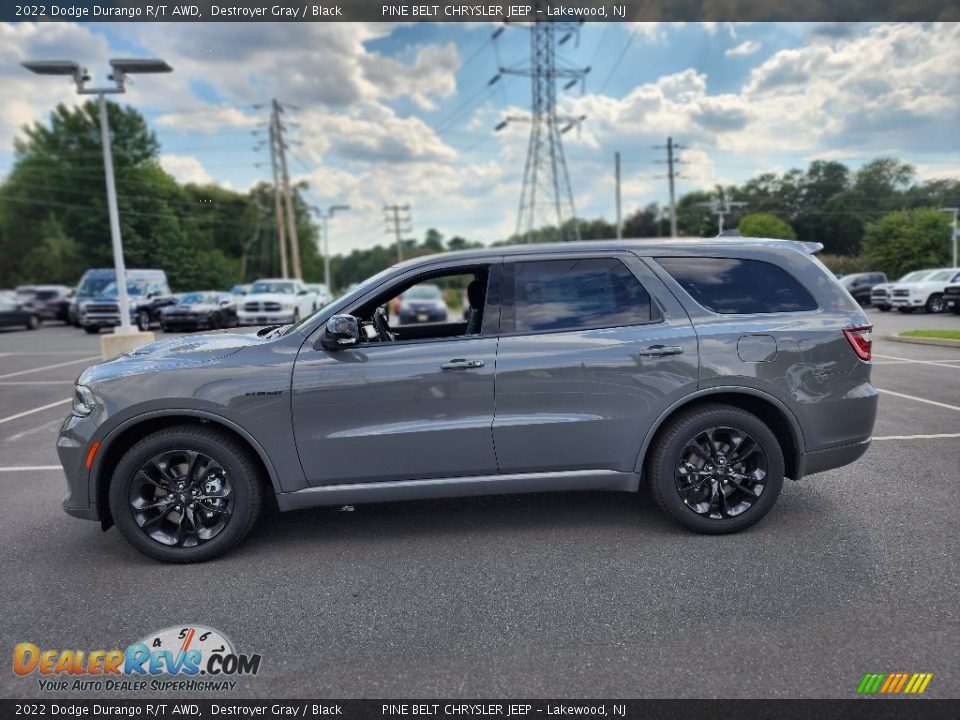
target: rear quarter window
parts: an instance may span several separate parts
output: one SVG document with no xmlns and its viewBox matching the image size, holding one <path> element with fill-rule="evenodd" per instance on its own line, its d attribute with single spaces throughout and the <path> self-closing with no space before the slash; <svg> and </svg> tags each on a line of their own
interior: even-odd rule
<svg viewBox="0 0 960 720">
<path fill-rule="evenodd" d="M 812 311 L 818 307 L 812 295 L 790 274 L 774 264 L 763 261 L 736 258 L 662 257 L 656 260 L 683 288 L 693 299 L 706 309 L 723 314 L 749 314 Z"/>
</svg>

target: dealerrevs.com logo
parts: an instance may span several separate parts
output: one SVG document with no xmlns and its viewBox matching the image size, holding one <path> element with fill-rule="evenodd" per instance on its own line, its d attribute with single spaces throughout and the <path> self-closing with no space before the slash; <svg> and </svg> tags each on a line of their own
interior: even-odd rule
<svg viewBox="0 0 960 720">
<path fill-rule="evenodd" d="M 215 629 L 198 625 L 172 626 L 150 635 L 124 649 L 94 650 L 62 649 L 44 649 L 33 643 L 25 642 L 15 645 L 13 668 L 15 674 L 22 677 L 35 676 L 43 691 L 89 691 L 108 692 L 233 690 L 237 683 L 232 677 L 258 674 L 262 657 L 258 654 L 237 653 L 230 638 Z"/>
</svg>

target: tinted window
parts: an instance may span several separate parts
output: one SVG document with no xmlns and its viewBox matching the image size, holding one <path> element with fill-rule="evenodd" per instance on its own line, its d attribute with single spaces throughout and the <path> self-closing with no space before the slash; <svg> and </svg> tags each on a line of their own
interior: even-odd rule
<svg viewBox="0 0 960 720">
<path fill-rule="evenodd" d="M 817 309 L 817 304 L 806 289 L 788 273 L 775 265 L 762 261 L 728 258 L 710 258 L 668 257 L 657 260 L 699 304 L 712 311 L 725 314 L 741 314 L 810 311 Z"/>
<path fill-rule="evenodd" d="M 616 259 L 572 259 L 552 261 L 517 263 L 514 269 L 515 332 L 568 330 L 622 326 L 649 322 L 653 317 L 649 295 L 626 266 Z"/>
</svg>

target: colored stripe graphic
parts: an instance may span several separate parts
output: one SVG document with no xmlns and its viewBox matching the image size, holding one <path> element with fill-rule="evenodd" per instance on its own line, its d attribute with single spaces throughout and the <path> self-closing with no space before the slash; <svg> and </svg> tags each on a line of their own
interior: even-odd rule
<svg viewBox="0 0 960 720">
<path fill-rule="evenodd" d="M 856 690 L 857 694 L 923 694 L 933 677 L 933 673 L 867 673 L 863 677 Z"/>
</svg>

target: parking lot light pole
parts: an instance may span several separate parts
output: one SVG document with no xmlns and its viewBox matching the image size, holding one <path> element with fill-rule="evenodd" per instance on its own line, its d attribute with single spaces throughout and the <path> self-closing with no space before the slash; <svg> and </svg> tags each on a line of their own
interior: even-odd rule
<svg viewBox="0 0 960 720">
<path fill-rule="evenodd" d="M 115 332 L 122 334 L 134 333 L 130 320 L 130 310 L 126 279 L 109 129 L 106 100 L 106 94 L 124 94 L 126 75 L 138 73 L 160 73 L 171 72 L 172 68 L 164 61 L 151 59 L 110 59 L 109 63 L 112 69 L 109 79 L 115 82 L 113 86 L 91 88 L 85 87 L 90 78 L 87 69 L 72 61 L 37 61 L 21 63 L 25 68 L 40 75 L 72 75 L 79 95 L 98 95 L 100 130 L 105 173 L 109 216 L 116 280 L 120 327 Z"/>
<path fill-rule="evenodd" d="M 958 215 L 960 215 L 960 208 L 942 208 L 941 212 L 951 213 L 952 217 L 952 263 L 951 267 L 955 268 L 958 267 L 958 238 L 960 238 L 960 226 L 958 226 Z"/>
<path fill-rule="evenodd" d="M 328 221 L 339 211 L 350 211 L 350 205 L 331 205 L 326 212 L 322 211 L 318 206 L 311 206 L 311 208 L 322 221 L 323 248 L 324 266 L 324 282 L 332 295 L 333 292 L 330 277 L 329 231 Z"/>
</svg>

